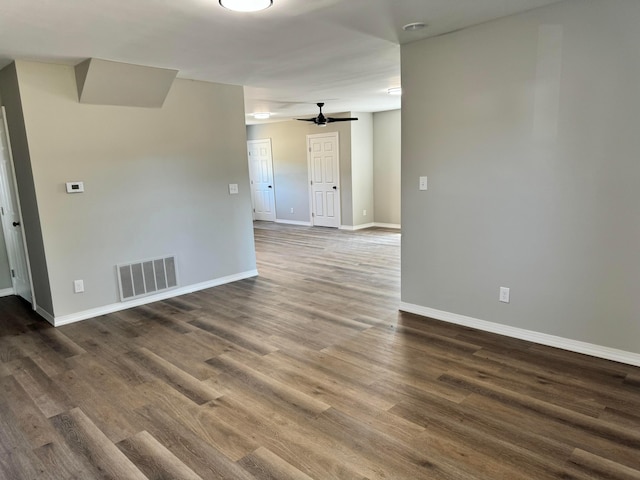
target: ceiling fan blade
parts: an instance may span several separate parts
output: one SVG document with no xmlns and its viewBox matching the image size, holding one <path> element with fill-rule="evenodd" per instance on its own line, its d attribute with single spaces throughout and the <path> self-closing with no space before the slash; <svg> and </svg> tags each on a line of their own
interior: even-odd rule
<svg viewBox="0 0 640 480">
<path fill-rule="evenodd" d="M 319 114 L 317 117 L 308 119 L 301 119 L 299 118 L 295 120 L 312 122 L 319 126 L 326 126 L 327 123 L 352 121 L 358 120 L 359 119 L 354 117 L 348 118 L 342 118 L 326 117 L 322 112 L 322 108 L 325 104 L 320 102 L 316 104 L 319 108 Z"/>
<path fill-rule="evenodd" d="M 345 118 L 341 118 L 327 117 L 327 122 L 329 123 L 336 122 L 355 121 L 359 119 L 357 117 Z"/>
</svg>

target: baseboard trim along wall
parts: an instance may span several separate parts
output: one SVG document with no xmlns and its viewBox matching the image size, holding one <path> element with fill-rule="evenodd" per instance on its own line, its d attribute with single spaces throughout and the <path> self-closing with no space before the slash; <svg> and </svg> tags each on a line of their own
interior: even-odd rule
<svg viewBox="0 0 640 480">
<path fill-rule="evenodd" d="M 369 223 L 367 224 L 362 224 L 354 226 L 346 225 L 341 225 L 339 228 L 340 230 L 355 231 L 374 227 L 376 225 L 373 223 Z"/>
<path fill-rule="evenodd" d="M 7 288 L 3 289 L 0 289 L 0 297 L 4 297 L 12 295 L 16 294 L 15 293 L 13 288 Z"/>
<path fill-rule="evenodd" d="M 285 224 L 303 226 L 311 226 L 311 222 L 299 221 L 287 220 L 277 219 L 276 218 L 275 223 Z"/>
<path fill-rule="evenodd" d="M 374 222 L 374 223 L 363 224 L 354 226 L 345 225 L 341 225 L 340 230 L 355 231 L 363 229 L 378 227 L 383 228 L 397 229 L 401 229 L 401 225 L 397 224 L 390 224 Z"/>
<path fill-rule="evenodd" d="M 353 231 L 375 227 L 394 229 L 401 229 L 401 224 L 392 224 L 373 222 L 375 223 L 371 223 L 354 226 L 342 225 L 338 228 L 342 230 Z M 311 222 L 276 219 L 274 223 L 285 224 L 303 226 L 312 226 Z"/>
<path fill-rule="evenodd" d="M 52 315 L 47 311 L 43 309 L 43 308 L 36 304 L 34 307 L 35 312 L 45 319 L 50 324 L 55 326 L 55 319 L 53 315 Z"/>
<path fill-rule="evenodd" d="M 374 225 L 375 227 L 392 229 L 401 229 L 401 225 L 399 224 L 392 224 L 384 223 L 374 222 Z"/>
<path fill-rule="evenodd" d="M 401 302 L 399 308 L 402 311 L 472 328 L 553 347 L 635 366 L 640 366 L 640 354 L 565 338 L 509 326 L 422 306 Z"/>
<path fill-rule="evenodd" d="M 72 314 L 55 317 L 51 317 L 48 313 L 39 309 L 35 310 L 48 321 L 57 327 L 123 310 L 190 293 L 257 276 L 258 274 L 257 269 L 248 271 L 204 282 L 166 291 L 156 295 L 152 295 L 126 302 L 120 302 L 79 312 Z"/>
</svg>

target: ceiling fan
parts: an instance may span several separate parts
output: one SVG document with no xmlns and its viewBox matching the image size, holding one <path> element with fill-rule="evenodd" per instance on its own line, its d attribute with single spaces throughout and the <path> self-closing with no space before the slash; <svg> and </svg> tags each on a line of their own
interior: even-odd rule
<svg viewBox="0 0 640 480">
<path fill-rule="evenodd" d="M 316 103 L 320 110 L 319 114 L 317 117 L 306 119 L 297 119 L 297 120 L 313 122 L 316 125 L 323 127 L 327 125 L 327 123 L 339 122 L 352 121 L 358 120 L 358 118 L 350 117 L 352 118 L 344 118 L 326 117 L 322 112 L 322 108 L 324 105 L 324 103 Z"/>
</svg>

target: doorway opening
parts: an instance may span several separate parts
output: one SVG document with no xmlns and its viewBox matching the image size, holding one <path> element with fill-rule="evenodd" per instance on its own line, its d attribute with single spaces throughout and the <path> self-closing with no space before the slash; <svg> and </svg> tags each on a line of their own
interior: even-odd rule
<svg viewBox="0 0 640 480">
<path fill-rule="evenodd" d="M 6 118 L 5 108 L 2 106 L 2 118 L 0 125 L 0 213 L 10 272 L 13 294 L 20 296 L 33 305 L 35 304 L 33 297 L 33 287 L 31 278 L 21 212 L 17 192 L 17 187 Z"/>
</svg>

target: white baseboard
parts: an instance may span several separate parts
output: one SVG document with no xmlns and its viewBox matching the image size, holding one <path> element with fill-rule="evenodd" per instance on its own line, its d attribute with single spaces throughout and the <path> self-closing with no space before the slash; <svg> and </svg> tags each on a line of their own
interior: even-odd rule
<svg viewBox="0 0 640 480">
<path fill-rule="evenodd" d="M 258 270 L 251 270 L 228 276 L 163 292 L 159 294 L 125 302 L 107 305 L 75 313 L 56 317 L 50 320 L 40 310 L 36 311 L 56 327 L 88 319 L 131 308 L 166 299 L 225 284 L 257 276 Z"/>
<path fill-rule="evenodd" d="M 16 294 L 13 288 L 6 288 L 4 289 L 0 289 L 0 297 L 4 297 Z"/>
<path fill-rule="evenodd" d="M 37 305 L 33 305 L 35 311 L 49 323 L 54 326 L 56 326 L 55 320 L 54 316 L 45 310 L 43 308 L 36 304 Z"/>
<path fill-rule="evenodd" d="M 401 224 L 392 224 L 373 222 L 374 223 L 363 224 L 354 226 L 346 225 L 342 225 L 338 228 L 342 230 L 353 231 L 375 227 L 394 229 L 401 229 Z M 301 221 L 297 221 L 281 219 L 276 219 L 274 223 L 285 224 L 303 226 L 312 226 L 312 222 Z"/>
<path fill-rule="evenodd" d="M 532 342 L 605 359 L 640 367 L 640 354 L 556 336 L 491 322 L 422 306 L 401 302 L 399 310 L 447 322 Z"/>
<path fill-rule="evenodd" d="M 340 230 L 355 231 L 363 229 L 375 227 L 375 224 L 373 223 L 370 223 L 366 224 L 362 224 L 354 226 L 346 225 L 342 225 L 338 228 L 342 229 Z"/>
<path fill-rule="evenodd" d="M 287 224 L 291 225 L 306 226 L 311 226 L 311 222 L 299 221 L 289 220 L 277 219 L 276 218 L 275 223 Z"/>
<path fill-rule="evenodd" d="M 401 229 L 401 225 L 397 224 L 390 224 L 374 222 L 366 224 L 355 225 L 357 226 L 341 225 L 340 228 L 342 230 L 355 231 L 363 229 L 371 228 L 376 227 L 394 229 Z"/>
<path fill-rule="evenodd" d="M 373 224 L 375 227 L 393 229 L 401 229 L 401 225 L 399 224 L 392 224 L 375 222 Z"/>
</svg>

